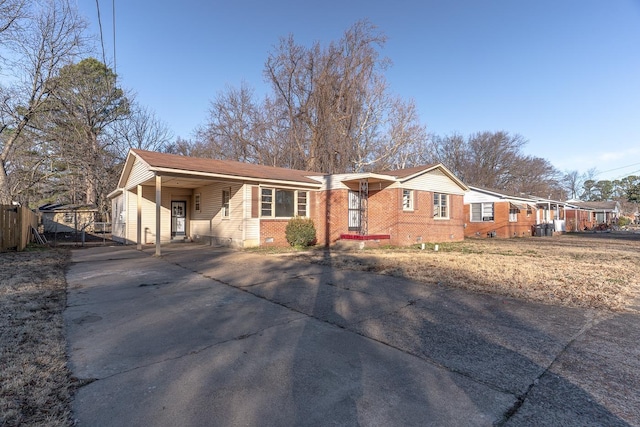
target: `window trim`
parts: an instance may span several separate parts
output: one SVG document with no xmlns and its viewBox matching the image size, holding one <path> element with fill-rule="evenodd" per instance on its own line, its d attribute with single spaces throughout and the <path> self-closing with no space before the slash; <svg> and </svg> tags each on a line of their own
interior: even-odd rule
<svg viewBox="0 0 640 427">
<path fill-rule="evenodd" d="M 304 217 L 309 217 L 309 196 L 310 194 L 308 190 L 295 189 L 283 187 L 260 187 L 260 196 L 259 201 L 260 205 L 259 216 L 261 218 L 276 219 L 288 219 L 299 216 L 300 209 L 300 199 L 299 197 L 300 193 L 305 193 L 304 202 Z M 294 196 L 293 201 L 293 216 L 276 216 L 276 191 L 292 191 Z M 266 216 L 264 212 L 266 211 L 265 204 L 269 205 L 270 214 Z M 269 197 L 271 201 L 265 202 L 264 200 L 265 195 Z"/>
<path fill-rule="evenodd" d="M 408 189 L 403 189 L 402 196 L 402 210 L 405 211 L 414 211 L 414 190 Z"/>
<path fill-rule="evenodd" d="M 494 202 L 476 202 L 474 203 L 470 203 L 470 216 L 469 218 L 470 222 L 478 223 L 487 222 L 495 222 L 495 206 Z M 473 205 L 480 205 L 480 219 L 473 219 Z M 491 210 L 492 216 L 485 216 L 485 207 L 491 205 Z M 491 218 L 486 220 L 485 218 Z"/>
<path fill-rule="evenodd" d="M 509 211 L 509 222 L 518 222 L 518 214 L 520 211 L 520 209 L 513 207 L 510 206 Z"/>
<path fill-rule="evenodd" d="M 228 189 L 224 189 L 222 190 L 221 201 L 221 215 L 223 219 L 227 219 L 230 218 L 230 208 L 231 192 L 230 188 Z M 225 202 L 225 194 L 227 197 L 226 204 Z"/>
<path fill-rule="evenodd" d="M 194 196 L 194 211 L 197 213 L 201 213 L 201 202 L 202 202 L 200 193 L 195 193 Z"/>
<path fill-rule="evenodd" d="M 433 210 L 434 214 L 433 218 L 436 220 L 450 220 L 450 199 L 449 194 L 445 193 L 439 193 L 433 192 Z M 442 207 L 443 209 L 442 203 L 443 199 L 445 201 L 444 206 L 446 210 L 446 215 L 442 217 Z M 438 199 L 438 203 L 436 203 L 436 196 Z"/>
</svg>

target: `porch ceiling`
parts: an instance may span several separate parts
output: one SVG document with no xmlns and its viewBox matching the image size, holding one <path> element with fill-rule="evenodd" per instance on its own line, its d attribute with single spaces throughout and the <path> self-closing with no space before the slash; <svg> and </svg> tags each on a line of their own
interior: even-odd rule
<svg viewBox="0 0 640 427">
<path fill-rule="evenodd" d="M 195 178 L 191 176 L 169 175 L 161 175 L 161 183 L 163 187 L 182 188 L 193 189 L 209 185 L 213 183 L 220 182 L 228 183 L 232 181 L 228 180 L 209 178 Z M 143 186 L 155 186 L 155 177 L 142 183 Z"/>
</svg>

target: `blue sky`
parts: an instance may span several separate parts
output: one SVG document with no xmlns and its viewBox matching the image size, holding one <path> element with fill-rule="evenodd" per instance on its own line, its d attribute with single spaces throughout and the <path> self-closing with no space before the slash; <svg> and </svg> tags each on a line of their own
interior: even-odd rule
<svg viewBox="0 0 640 427">
<path fill-rule="evenodd" d="M 386 75 L 392 92 L 406 99 L 413 98 L 428 131 L 439 135 L 503 130 L 520 134 L 529 141 L 524 152 L 547 159 L 561 171 L 599 169 L 598 179 L 614 179 L 640 172 L 640 0 L 440 0 L 383 0 L 264 1 L 115 0 L 116 65 L 122 86 L 136 92 L 138 101 L 152 110 L 179 136 L 189 139 L 198 125 L 205 123 L 210 102 L 227 85 L 238 87 L 244 80 L 260 97 L 268 88 L 262 77 L 264 62 L 280 38 L 293 34 L 297 42 L 307 45 L 339 39 L 356 20 L 368 19 L 389 37 L 382 54 L 394 63 Z M 113 66 L 113 0 L 99 1 L 107 62 Z M 81 13 L 89 20 L 93 34 L 99 32 L 95 0 L 76 0 Z"/>
</svg>

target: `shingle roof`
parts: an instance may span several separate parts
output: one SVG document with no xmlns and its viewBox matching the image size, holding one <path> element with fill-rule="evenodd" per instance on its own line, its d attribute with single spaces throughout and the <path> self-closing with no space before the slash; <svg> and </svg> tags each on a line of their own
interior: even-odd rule
<svg viewBox="0 0 640 427">
<path fill-rule="evenodd" d="M 577 202 L 572 202 L 571 204 L 581 207 L 600 210 L 604 209 L 607 210 L 616 210 L 616 202 L 614 201 L 589 202 L 585 201 L 579 201 Z"/>
<path fill-rule="evenodd" d="M 536 200 L 531 197 L 521 193 L 520 194 L 513 192 L 494 189 L 476 186 L 474 185 L 468 185 L 473 190 L 477 190 L 477 191 L 493 193 L 499 195 L 505 196 L 509 198 L 524 199 L 534 201 Z"/>
<path fill-rule="evenodd" d="M 314 180 L 308 177 L 313 176 L 322 175 L 313 172 L 245 163 L 234 161 L 192 157 L 135 149 L 131 149 L 132 152 L 153 168 L 175 169 L 181 171 L 188 171 L 224 175 L 241 178 L 245 177 L 249 178 L 270 180 L 287 181 L 318 184 L 318 180 Z"/>
<path fill-rule="evenodd" d="M 423 165 L 414 167 L 389 171 L 380 171 L 375 173 L 380 174 L 396 177 L 400 179 L 408 177 L 415 174 L 432 168 L 437 165 Z"/>
</svg>

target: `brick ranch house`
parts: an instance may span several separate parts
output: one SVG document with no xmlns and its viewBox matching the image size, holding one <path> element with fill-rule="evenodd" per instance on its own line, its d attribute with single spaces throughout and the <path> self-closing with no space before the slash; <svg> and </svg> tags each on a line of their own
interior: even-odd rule
<svg viewBox="0 0 640 427">
<path fill-rule="evenodd" d="M 112 204 L 113 223 L 112 227 L 113 239 L 125 244 L 156 244 L 156 254 L 160 254 L 160 243 L 185 240 L 237 247 L 286 246 L 285 229 L 288 220 L 295 216 L 309 217 L 314 221 L 319 244 L 329 246 L 341 240 L 354 240 L 369 244 L 407 245 L 424 242 L 461 241 L 464 237 L 463 194 L 469 189 L 441 164 L 385 172 L 324 175 L 310 172 L 229 161 L 197 158 L 133 149 L 128 154 L 117 188 L 109 194 Z"/>
<path fill-rule="evenodd" d="M 500 238 L 519 237 L 529 237 L 534 234 L 535 226 L 539 221 L 538 216 L 537 201 L 527 197 L 507 194 L 502 192 L 469 185 L 470 191 L 464 195 L 465 237 L 496 237 Z"/>
<path fill-rule="evenodd" d="M 584 203 L 564 202 L 532 196 L 516 195 L 496 190 L 492 190 L 474 186 L 469 186 L 469 190 L 464 196 L 465 237 L 496 237 L 500 238 L 542 236 L 549 236 L 570 231 L 581 231 L 586 228 L 590 230 L 594 226 L 596 212 L 592 206 L 588 206 Z"/>
</svg>

